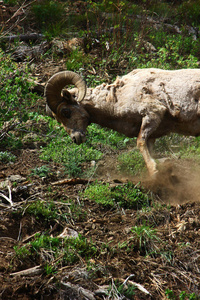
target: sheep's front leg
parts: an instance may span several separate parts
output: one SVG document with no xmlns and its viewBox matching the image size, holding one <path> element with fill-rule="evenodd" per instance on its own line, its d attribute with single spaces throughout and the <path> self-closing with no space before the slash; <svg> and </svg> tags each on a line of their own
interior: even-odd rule
<svg viewBox="0 0 200 300">
<path fill-rule="evenodd" d="M 141 130 L 140 132 L 137 139 L 137 146 L 142 154 L 147 167 L 148 171 L 151 176 L 155 175 L 157 172 L 157 165 L 155 161 L 152 157 L 149 150 L 148 145 L 148 144 L 147 140 L 142 137 L 142 135 Z"/>
<path fill-rule="evenodd" d="M 148 170 L 151 176 L 155 175 L 158 171 L 157 170 L 157 165 L 155 161 L 152 157 L 151 155 L 151 151 L 153 147 L 154 139 L 151 138 L 152 133 L 157 129 L 160 124 L 162 117 L 164 113 L 164 109 L 163 112 L 160 112 L 156 114 L 154 113 L 147 115 L 142 119 L 142 123 L 139 134 L 137 140 L 137 146 L 142 154 Z"/>
</svg>

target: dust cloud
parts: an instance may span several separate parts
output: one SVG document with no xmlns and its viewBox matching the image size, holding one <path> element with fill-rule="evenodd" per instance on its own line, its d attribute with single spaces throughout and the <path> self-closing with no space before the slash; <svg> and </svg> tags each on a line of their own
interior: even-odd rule
<svg viewBox="0 0 200 300">
<path fill-rule="evenodd" d="M 148 177 L 141 179 L 143 186 L 151 190 L 154 194 L 158 195 L 159 198 L 166 203 L 175 204 L 182 204 L 188 202 L 200 202 L 200 165 L 193 161 L 180 159 L 182 160 L 174 160 L 168 161 L 160 165 L 158 174 L 153 178 L 148 178 Z"/>
<path fill-rule="evenodd" d="M 119 182 L 124 183 L 130 181 L 136 184 L 140 181 L 140 185 L 149 190 L 153 192 L 162 202 L 172 204 L 183 204 L 189 202 L 200 202 L 200 163 L 193 160 L 186 160 L 182 159 L 178 160 L 168 160 L 163 163 L 159 164 L 159 171 L 155 178 L 151 178 L 145 171 L 138 176 L 134 177 L 127 174 L 121 174 L 117 168 L 117 161 L 116 157 L 110 158 L 109 159 L 99 166 L 97 173 L 98 179 L 107 181 L 108 182 Z"/>
</svg>

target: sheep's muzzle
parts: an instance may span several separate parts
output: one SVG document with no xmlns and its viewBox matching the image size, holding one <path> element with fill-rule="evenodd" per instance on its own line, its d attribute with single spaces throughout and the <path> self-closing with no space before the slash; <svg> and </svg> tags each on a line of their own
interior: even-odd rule
<svg viewBox="0 0 200 300">
<path fill-rule="evenodd" d="M 73 131 L 70 135 L 71 138 L 73 142 L 77 144 L 78 145 L 79 145 L 84 142 L 86 141 L 86 136 L 84 132 L 82 131 Z"/>
</svg>

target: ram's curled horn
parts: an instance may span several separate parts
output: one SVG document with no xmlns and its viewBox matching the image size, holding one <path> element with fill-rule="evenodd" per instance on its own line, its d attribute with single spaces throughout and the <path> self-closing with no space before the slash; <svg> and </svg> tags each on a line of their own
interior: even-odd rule
<svg viewBox="0 0 200 300">
<path fill-rule="evenodd" d="M 69 84 L 75 85 L 78 90 L 78 97 L 77 102 L 79 102 L 83 100 L 85 96 L 86 92 L 86 84 L 83 78 L 78 74 L 74 72 L 70 71 L 63 71 L 55 74 L 49 79 L 45 88 L 44 95 L 45 93 L 46 100 L 49 107 L 54 113 L 56 113 L 58 105 L 63 101 L 61 94 L 62 89 L 67 85 L 71 85 Z"/>
</svg>

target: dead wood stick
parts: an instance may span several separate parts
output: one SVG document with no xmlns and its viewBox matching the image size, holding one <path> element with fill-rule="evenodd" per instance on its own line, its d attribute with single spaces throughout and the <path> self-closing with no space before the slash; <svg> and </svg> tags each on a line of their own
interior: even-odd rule
<svg viewBox="0 0 200 300">
<path fill-rule="evenodd" d="M 60 185 L 67 184 L 71 185 L 80 184 L 84 184 L 88 183 L 88 180 L 86 179 L 76 178 L 72 178 L 74 179 L 65 179 L 51 183 L 51 185 Z"/>
<path fill-rule="evenodd" d="M 12 196 L 11 190 L 9 186 L 7 186 L 9 193 L 9 197 L 8 197 L 2 193 L 0 193 L 0 196 L 6 200 L 10 203 L 11 207 L 13 207 Z"/>
<path fill-rule="evenodd" d="M 91 290 L 90 292 L 89 290 L 79 286 L 80 285 L 73 284 L 69 282 L 65 283 L 66 282 L 61 281 L 61 287 L 65 289 L 69 289 L 73 291 L 79 295 L 77 296 L 82 296 L 87 299 L 91 300 L 95 300 L 94 294 Z"/>
<path fill-rule="evenodd" d="M 31 276 L 38 275 L 42 273 L 42 269 L 40 265 L 33 267 L 28 269 L 17 272 L 11 273 L 10 276 Z"/>
<path fill-rule="evenodd" d="M 7 135 L 9 131 L 13 130 L 16 126 L 20 124 L 22 122 L 17 121 L 13 121 L 13 123 L 9 122 L 8 125 L 5 126 L 0 132 L 0 140 L 4 138 L 4 136 L 5 136 Z"/>
<path fill-rule="evenodd" d="M 5 22 L 5 24 L 9 23 L 12 19 L 22 14 L 23 13 L 24 15 L 24 9 L 31 5 L 33 3 L 37 1 L 35 0 L 34 0 L 27 4 L 25 4 L 26 0 L 22 3 L 22 5 L 16 10 L 18 11 L 15 11 L 13 15 Z"/>
<path fill-rule="evenodd" d="M 123 283 L 124 284 L 125 282 L 125 284 L 129 283 L 129 284 L 134 286 L 138 288 L 138 289 L 146 294 L 151 296 L 150 292 L 140 284 L 135 282 L 128 279 L 125 280 L 121 278 L 117 278 L 114 280 L 117 280 Z"/>
<path fill-rule="evenodd" d="M 36 33 L 31 33 L 29 34 L 23 34 L 17 35 L 3 36 L 2 39 L 4 40 L 8 40 L 10 42 L 14 42 L 16 40 L 28 42 L 26 41 L 34 41 L 42 39 L 44 36 L 44 35 Z"/>
</svg>

